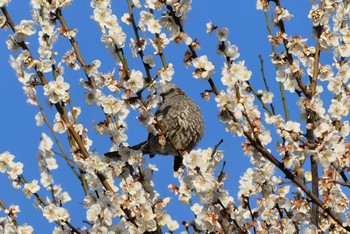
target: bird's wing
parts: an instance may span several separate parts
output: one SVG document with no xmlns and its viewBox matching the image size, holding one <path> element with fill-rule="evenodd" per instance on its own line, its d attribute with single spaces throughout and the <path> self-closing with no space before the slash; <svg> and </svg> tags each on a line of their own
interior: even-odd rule
<svg viewBox="0 0 350 234">
<path fill-rule="evenodd" d="M 160 125 L 161 129 L 165 134 L 166 132 L 166 137 L 170 138 L 179 130 L 181 126 L 179 120 L 180 120 L 179 115 L 183 110 L 184 108 L 181 104 L 180 102 L 176 102 L 169 105 L 168 106 L 166 102 L 161 106 L 160 106 L 158 110 L 156 111 L 155 115 Z"/>
<path fill-rule="evenodd" d="M 191 106 L 192 102 L 188 97 L 184 96 L 180 96 L 176 98 L 171 100 L 170 99 L 171 103 L 166 103 L 168 102 L 163 103 L 155 113 L 158 121 L 162 129 L 166 133 L 166 137 L 171 140 L 174 144 L 175 149 L 182 150 L 186 148 L 188 143 L 183 141 L 187 141 L 186 140 L 183 135 L 189 134 L 188 129 L 189 113 L 191 110 Z"/>
</svg>

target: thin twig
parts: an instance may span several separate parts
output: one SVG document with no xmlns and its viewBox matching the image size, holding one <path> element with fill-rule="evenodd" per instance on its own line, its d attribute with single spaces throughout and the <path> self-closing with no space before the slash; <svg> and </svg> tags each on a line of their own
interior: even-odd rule
<svg viewBox="0 0 350 234">
<path fill-rule="evenodd" d="M 267 92 L 270 92 L 269 85 L 268 85 L 265 73 L 264 66 L 264 61 L 261 55 L 259 53 L 260 64 L 261 68 L 261 72 L 265 87 Z M 275 110 L 273 105 L 271 102 L 270 107 L 271 107 L 271 111 L 273 114 L 274 116 L 275 114 Z"/>
<path fill-rule="evenodd" d="M 33 193 L 33 194 L 40 203 L 41 204 L 48 207 L 49 203 L 45 201 L 41 195 L 36 192 L 37 193 Z M 74 227 L 70 222 L 66 220 L 67 221 L 61 221 L 62 222 L 66 224 L 66 225 L 70 227 L 71 231 L 74 233 L 80 234 L 80 233 L 77 228 Z M 24 185 L 28 183 L 28 182 L 25 178 L 23 174 L 18 176 L 19 182 L 23 184 Z M 61 225 L 60 221 L 54 221 L 57 223 L 55 224 Z"/>
<path fill-rule="evenodd" d="M 151 68 L 149 65 L 144 62 L 144 54 L 142 48 L 143 41 L 142 43 L 138 32 L 138 28 L 136 25 L 135 19 L 133 11 L 133 7 L 130 0 L 127 0 L 128 4 L 128 7 L 132 24 L 135 36 L 136 36 L 136 39 L 137 47 L 139 47 L 138 54 L 139 54 L 143 64 L 145 70 L 147 75 L 146 78 L 146 82 L 149 83 L 150 83 L 152 79 L 151 74 L 150 72 Z"/>
<path fill-rule="evenodd" d="M 285 96 L 285 91 L 282 82 L 279 82 L 279 89 L 281 97 L 282 105 L 283 103 L 283 108 L 285 116 L 286 121 L 290 120 L 289 119 L 289 111 L 287 103 L 287 100 Z M 264 11 L 265 20 L 267 24 L 267 28 L 270 36 L 272 37 L 273 35 L 269 18 L 268 13 Z M 271 48 L 274 54 L 278 53 L 276 51 L 275 45 L 272 42 L 271 44 Z M 277 67 L 275 64 L 275 69 L 277 72 Z"/>
<path fill-rule="evenodd" d="M 72 161 L 68 156 L 63 147 L 57 135 L 48 119 L 42 106 L 37 96 L 35 96 L 35 100 L 37 104 L 44 121 L 48 127 L 55 140 L 55 141 L 59 148 L 63 157 L 64 158 L 68 165 L 76 176 L 76 177 L 80 179 L 80 176 L 78 172 L 72 163 Z"/>
<path fill-rule="evenodd" d="M 82 56 L 77 42 L 74 38 L 75 37 L 69 37 L 69 40 L 74 50 L 74 52 L 78 61 L 81 65 L 83 70 L 84 71 L 87 78 L 88 78 L 89 84 L 93 89 L 97 89 L 96 88 L 95 80 L 92 77 L 87 74 L 88 65 L 85 62 Z M 56 16 L 62 26 L 64 31 L 68 31 L 69 29 L 69 28 L 63 16 L 60 8 L 59 7 L 56 11 Z"/>
<path fill-rule="evenodd" d="M 13 213 L 7 213 L 7 214 L 9 217 L 11 221 L 17 228 L 18 224 L 18 223 Z M 0 199 L 0 208 L 5 211 L 9 209 L 7 207 L 1 198 Z"/>
<path fill-rule="evenodd" d="M 224 142 L 223 139 L 220 139 L 220 140 L 214 147 L 213 151 L 211 155 L 211 158 L 214 156 L 219 146 Z"/>
</svg>

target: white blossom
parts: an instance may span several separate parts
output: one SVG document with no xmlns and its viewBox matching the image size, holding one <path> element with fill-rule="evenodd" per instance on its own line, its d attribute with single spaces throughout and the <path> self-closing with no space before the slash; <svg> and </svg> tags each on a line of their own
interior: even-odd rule
<svg viewBox="0 0 350 234">
<path fill-rule="evenodd" d="M 44 95 L 48 96 L 50 102 L 54 104 L 60 101 L 66 102 L 69 98 L 68 89 L 69 91 L 70 86 L 68 83 L 64 82 L 64 78 L 62 76 L 58 76 L 55 81 L 51 81 L 47 84 L 44 85 Z"/>
<path fill-rule="evenodd" d="M 132 93 L 135 93 L 140 90 L 139 89 L 143 88 L 144 84 L 144 80 L 143 75 L 141 71 L 135 70 L 133 69 L 130 74 L 130 78 L 127 81 L 123 82 L 124 87 L 127 89 L 131 90 Z"/>
<path fill-rule="evenodd" d="M 40 188 L 39 184 L 38 186 L 38 182 L 37 180 L 33 180 L 33 181 L 29 183 L 25 183 L 24 186 L 24 187 L 23 191 L 27 198 L 30 198 L 32 194 L 38 192 Z"/>
<path fill-rule="evenodd" d="M 150 33 L 155 34 L 155 33 L 159 34 L 161 31 L 161 25 L 160 25 L 158 20 L 150 19 L 147 23 L 147 28 Z"/>
<path fill-rule="evenodd" d="M 28 20 L 21 20 L 20 24 L 15 26 L 15 32 L 14 36 L 16 41 L 18 42 L 22 42 L 32 35 L 36 32 L 36 29 L 34 27 L 34 21 Z M 1 2 L 0 5 L 2 5 Z"/>
<path fill-rule="evenodd" d="M 12 0 L 0 0 L 0 7 L 6 7 L 11 1 Z"/>
<path fill-rule="evenodd" d="M 198 79 L 198 78 L 209 79 L 211 75 L 214 71 L 214 66 L 208 59 L 206 55 L 203 55 L 203 56 L 196 58 L 193 61 L 193 65 L 196 70 L 193 72 L 193 76 Z"/>
<path fill-rule="evenodd" d="M 159 72 L 160 78 L 161 76 L 161 80 L 160 83 L 162 84 L 166 84 L 164 83 L 169 82 L 171 81 L 173 76 L 174 76 L 175 71 L 173 67 L 173 64 L 171 63 L 169 63 L 166 69 L 162 68 Z"/>
<path fill-rule="evenodd" d="M 122 101 L 120 99 L 116 98 L 111 95 L 109 95 L 103 99 L 102 104 L 103 109 L 106 114 L 116 114 L 122 110 L 123 106 Z"/>
<path fill-rule="evenodd" d="M 228 29 L 224 27 L 225 28 L 219 28 L 216 30 L 216 34 L 218 38 L 219 41 L 221 42 L 226 41 L 228 37 L 229 31 Z"/>
</svg>

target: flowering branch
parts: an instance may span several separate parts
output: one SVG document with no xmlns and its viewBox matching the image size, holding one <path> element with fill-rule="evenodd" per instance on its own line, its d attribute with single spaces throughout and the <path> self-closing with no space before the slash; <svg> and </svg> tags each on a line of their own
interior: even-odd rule
<svg viewBox="0 0 350 234">
<path fill-rule="evenodd" d="M 128 0 L 120 17 L 120 7 L 114 8 L 111 0 L 91 0 L 92 17 L 101 33 L 101 41 L 107 48 L 118 67 L 106 74 L 100 71 L 101 61 L 97 59 L 88 64 L 83 56 L 83 44 L 78 44 L 77 30 L 69 27 L 63 11 L 72 4 L 71 0 L 30 1 L 32 20 L 22 20 L 16 26 L 7 10 L 8 0 L 0 0 L 0 28 L 11 28 L 13 33 L 6 41 L 8 49 L 19 54 L 10 57 L 10 63 L 23 87 L 28 103 L 37 106 L 40 111 L 35 117 L 38 126 L 46 123 L 54 139 L 42 133 L 38 150 L 38 164 L 40 172 L 40 182 L 48 195 L 39 194 L 39 180 L 26 181 L 22 173 L 23 163 L 13 161 L 14 156 L 8 152 L 0 153 L 0 173 L 6 173 L 16 189 L 22 187 L 25 195 L 37 199 L 36 205 L 48 221 L 58 223 L 53 232 L 130 233 L 160 233 L 177 231 L 179 223 L 166 211 L 172 197 L 162 197 L 153 180 L 158 168 L 152 164 L 146 165 L 145 153 L 155 153 L 146 149 L 146 142 L 152 144 L 150 139 L 129 147 L 130 133 L 137 132 L 129 119 L 136 116 L 140 124 L 146 128 L 150 137 L 155 136 L 161 148 L 164 143 L 175 149 L 172 155 L 180 155 L 183 165 L 174 175 L 176 182 L 167 186 L 178 200 L 185 205 L 194 217 L 192 221 L 182 223 L 185 232 L 207 233 L 324 232 L 350 232 L 350 213 L 345 211 L 350 203 L 347 194 L 341 190 L 350 188 L 348 177 L 350 146 L 348 142 L 350 127 L 347 117 L 349 113 L 350 36 L 347 13 L 349 9 L 347 1 L 314 1 L 308 15 L 313 28 L 314 46 L 309 45 L 306 37 L 287 35 L 286 24 L 294 16 L 276 0 L 256 0 L 256 9 L 264 11 L 272 53 L 271 58 L 276 74 L 265 75 L 263 56 L 259 54 L 262 90 L 257 89 L 259 80 L 242 59 L 236 45 L 230 44 L 228 28 L 215 26 L 211 21 L 206 25 L 208 34 L 215 32 L 217 39 L 216 53 L 223 57 L 221 69 L 211 61 L 210 54 L 198 55 L 199 40 L 191 38 L 185 27 L 186 20 L 190 20 L 190 11 L 197 5 L 190 0 L 165 1 L 161 0 Z M 169 43 L 186 45 L 183 61 L 186 68 L 191 67 L 193 78 L 206 80 L 210 86 L 201 95 L 207 102 L 213 94 L 218 111 L 218 117 L 227 132 L 243 139 L 242 148 L 251 165 L 239 179 L 238 202 L 224 186 L 230 175 L 231 160 L 240 160 L 236 153 L 219 151 L 222 139 L 213 148 L 186 150 L 177 146 L 172 134 L 180 132 L 175 128 L 168 130 L 162 124 L 162 115 L 151 110 L 163 105 L 170 94 L 184 95 L 177 89 L 163 91 L 174 78 L 176 64 L 166 60 Z M 76 227 L 71 224 L 70 215 L 62 205 L 71 200 L 70 195 L 54 182 L 54 170 L 58 168 L 55 155 L 62 157 L 79 180 L 85 195 L 82 202 L 85 209 L 87 227 Z M 80 123 L 82 108 L 74 105 L 71 96 L 76 95 L 74 83 L 83 87 L 85 105 L 101 109 L 103 120 L 92 124 L 93 131 L 110 139 L 110 154 L 118 157 L 101 157 L 99 146 L 93 144 L 88 134 L 89 128 Z M 19 225 L 15 219 L 20 208 L 13 204 L 8 210 L 0 199 L 0 206 L 7 214 L 0 218 L 0 230 L 33 233 L 33 228 L 27 224 Z M 65 68 L 83 71 L 85 77 L 76 82 L 64 78 Z M 175 118 L 183 126 L 204 129 L 196 120 L 184 121 L 181 110 Z M 52 121 L 39 100 L 42 93 L 55 111 Z M 57 42 L 59 34 L 69 41 L 70 50 L 66 51 Z M 66 134 L 70 158 L 57 133 Z M 281 97 L 280 106 L 273 97 L 278 86 Z M 297 100 L 287 103 L 287 91 L 297 94 L 290 97 Z M 38 36 L 38 44 L 27 38 L 35 34 Z M 268 81 L 266 77 L 276 77 L 275 87 Z M 183 104 L 186 113 L 193 111 L 192 106 Z M 38 46 L 38 58 L 34 58 L 34 46 Z M 129 55 L 142 62 L 134 65 Z M 277 106 L 283 107 L 282 114 L 275 110 Z M 184 131 L 183 135 L 189 136 L 190 131 Z M 52 149 L 55 142 L 59 150 Z M 157 65 L 153 56 L 159 57 Z"/>
<path fill-rule="evenodd" d="M 289 111 L 287 105 L 287 101 L 285 95 L 285 91 L 283 87 L 282 82 L 279 82 L 279 90 L 281 95 L 281 99 L 283 106 L 283 108 L 285 116 L 286 121 L 290 120 L 289 119 Z M 270 19 L 266 11 L 264 11 L 265 20 L 267 24 L 267 28 L 269 33 L 269 37 L 272 38 L 273 38 L 273 35 L 271 26 Z M 271 39 L 271 47 L 274 54 L 277 54 L 275 44 L 274 44 Z M 275 64 L 275 68 L 276 72 L 278 70 L 276 65 Z"/>
<path fill-rule="evenodd" d="M 16 219 L 14 210 L 13 208 L 8 209 L 6 205 L 5 204 L 1 198 L 0 201 L 0 206 L 5 212 L 16 227 L 18 226 L 18 223 Z"/>
<path fill-rule="evenodd" d="M 94 80 L 88 73 L 89 66 L 86 64 L 82 56 L 76 40 L 71 36 L 69 36 L 69 40 L 73 48 L 77 59 L 82 67 L 83 71 L 85 72 L 86 76 L 88 79 L 89 85 L 94 89 L 96 89 L 96 85 Z M 56 16 L 60 23 L 61 23 L 62 27 L 61 31 L 63 35 L 69 35 L 69 33 L 71 30 L 68 26 L 63 16 L 62 17 L 62 12 L 60 8 L 57 8 L 55 16 Z"/>
</svg>

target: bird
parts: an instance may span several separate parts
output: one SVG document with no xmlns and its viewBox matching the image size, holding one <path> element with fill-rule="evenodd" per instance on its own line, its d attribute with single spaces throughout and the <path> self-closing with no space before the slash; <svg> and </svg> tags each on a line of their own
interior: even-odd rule
<svg viewBox="0 0 350 234">
<path fill-rule="evenodd" d="M 204 134 L 205 127 L 202 113 L 198 105 L 177 86 L 169 82 L 163 85 L 159 91 L 159 94 L 162 100 L 155 114 L 156 121 L 161 133 L 149 133 L 147 140 L 129 148 L 136 150 L 141 150 L 144 155 L 148 154 L 152 158 L 156 155 L 167 155 L 174 156 L 174 163 L 173 168 L 176 172 L 182 165 L 182 154 L 189 152 L 196 146 L 202 138 Z M 108 158 L 118 157 L 119 155 L 117 151 L 105 153 Z M 165 135 L 165 142 L 161 140 Z"/>
</svg>

